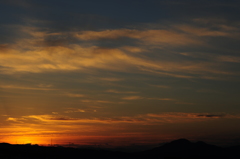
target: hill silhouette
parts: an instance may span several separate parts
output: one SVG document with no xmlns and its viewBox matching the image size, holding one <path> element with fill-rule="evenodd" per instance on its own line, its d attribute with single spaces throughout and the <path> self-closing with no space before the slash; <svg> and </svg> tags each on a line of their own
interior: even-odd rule
<svg viewBox="0 0 240 159">
<path fill-rule="evenodd" d="M 189 141 L 185 139 L 179 139 L 155 148 L 148 150 L 139 152 L 131 153 L 122 152 L 99 149 L 98 150 L 78 148 L 60 147 L 47 147 L 35 145 L 25 144 L 27 145 L 13 145 L 5 143 L 0 143 L 0 158 L 3 159 L 66 159 L 66 158 L 70 159 L 74 158 L 91 159 L 101 158 L 106 159 L 227 159 L 240 159 L 240 146 L 235 146 L 224 148 L 217 146 L 208 144 L 201 141 L 194 143 Z"/>
<path fill-rule="evenodd" d="M 236 146 L 232 147 L 224 148 L 217 146 L 208 144 L 204 142 L 200 141 L 199 141 L 195 143 L 191 142 L 186 139 L 179 139 L 163 145 L 163 146 L 158 147 L 153 149 L 142 152 L 140 157 L 138 158 L 148 158 L 171 159 L 169 158 L 176 159 L 227 159 L 225 158 L 232 159 L 239 159 L 240 157 L 240 153 L 239 155 L 240 150 L 240 146 Z"/>
</svg>

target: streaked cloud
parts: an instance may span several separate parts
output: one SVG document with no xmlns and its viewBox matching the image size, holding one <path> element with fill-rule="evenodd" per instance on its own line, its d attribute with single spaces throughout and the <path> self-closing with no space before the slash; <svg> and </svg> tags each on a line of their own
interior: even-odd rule
<svg viewBox="0 0 240 159">
<path fill-rule="evenodd" d="M 120 49 L 122 49 L 129 52 L 134 53 L 147 52 L 148 52 L 148 50 L 140 47 L 128 46 L 124 46 Z"/>
<path fill-rule="evenodd" d="M 217 60 L 224 62 L 227 62 L 240 63 L 240 57 L 232 56 L 219 56 L 218 55 Z"/>
<path fill-rule="evenodd" d="M 170 134 L 177 134 L 175 137 L 204 135 L 208 133 L 228 136 L 239 134 L 240 128 L 234 127 L 239 121 L 239 97 L 240 61 L 239 48 L 240 38 L 239 2 L 227 1 L 204 1 L 176 0 L 170 1 L 160 0 L 138 1 L 137 4 L 126 1 L 116 2 L 108 1 L 108 5 L 101 1 L 81 1 L 61 1 L 43 0 L 39 1 L 19 0 L 0 0 L 0 7 L 3 17 L 0 27 L 0 111 L 1 130 L 0 135 L 5 136 L 13 143 L 17 140 L 13 136 L 21 137 L 31 135 L 39 136 L 46 135 L 46 139 L 54 134 L 59 139 L 65 136 L 64 142 L 71 138 L 81 142 L 91 138 L 85 136 L 91 136 L 96 140 L 103 140 L 102 136 L 115 141 L 123 141 L 124 137 L 132 136 L 139 141 L 146 142 L 152 137 L 155 143 L 160 138 L 165 138 Z"/>
<path fill-rule="evenodd" d="M 46 91 L 51 90 L 58 90 L 54 88 L 50 88 L 53 87 L 48 85 L 48 86 L 41 85 L 37 87 L 22 86 L 20 85 L 0 85 L 0 88 L 9 89 L 16 89 L 31 90 L 42 90 Z"/>
<path fill-rule="evenodd" d="M 122 99 L 127 100 L 134 100 L 143 99 L 143 97 L 139 96 L 125 96 L 127 97 L 123 97 Z"/>
<path fill-rule="evenodd" d="M 63 71 L 67 72 L 72 71 L 78 71 L 87 72 L 90 70 L 98 69 L 121 72 L 132 72 L 151 73 L 156 75 L 169 76 L 179 78 L 192 78 L 215 79 L 220 79 L 224 75 L 234 75 L 239 74 L 235 71 L 227 69 L 229 68 L 222 69 L 223 64 L 220 62 L 237 62 L 239 57 L 233 56 L 217 56 L 212 54 L 212 61 L 192 61 L 181 57 L 180 61 L 175 59 L 180 59 L 179 54 L 172 53 L 173 59 L 166 58 L 164 53 L 157 53 L 165 58 L 154 59 L 149 57 L 148 54 L 156 55 L 155 46 L 159 47 L 161 43 L 165 49 L 171 47 L 167 45 L 185 45 L 183 47 L 195 45 L 199 47 L 205 47 L 202 40 L 197 37 L 201 33 L 207 36 L 229 36 L 217 31 L 204 31 L 197 32 L 198 28 L 193 29 L 192 25 L 176 25 L 170 29 L 152 30 L 138 30 L 124 29 L 114 30 L 92 31 L 84 31 L 77 33 L 71 33 L 73 37 L 69 36 L 72 38 L 75 36 L 81 40 L 84 40 L 82 44 L 52 45 L 48 45 L 42 44 L 48 36 L 58 36 L 64 33 L 42 31 L 40 28 L 34 27 L 28 27 L 20 26 L 18 30 L 26 35 L 14 44 L 1 44 L 0 55 L 1 68 L 1 73 L 10 74 L 18 72 L 25 73 L 30 72 L 34 73 L 53 72 Z M 112 48 L 114 47 L 103 47 L 92 44 L 91 46 L 84 44 L 84 42 L 95 40 L 110 39 L 118 39 L 122 37 L 126 37 L 132 39 L 138 39 L 140 42 L 134 42 L 134 46 L 128 45 Z M 121 78 L 109 77 L 99 78 L 106 81 L 121 81 L 125 79 Z M 132 52 L 142 52 L 146 55 L 132 54 Z M 180 53 L 180 55 L 189 55 L 189 53 Z M 205 30 L 209 30 L 209 28 L 205 28 Z M 189 33 L 193 34 L 190 37 Z M 214 58 L 219 60 L 217 62 Z"/>
<path fill-rule="evenodd" d="M 78 112 L 83 113 L 87 111 L 83 109 L 78 109 L 68 108 L 68 110 L 63 112 L 66 113 L 74 113 Z"/>
<path fill-rule="evenodd" d="M 101 103 L 107 103 L 105 104 L 110 103 L 115 103 L 113 101 L 101 100 L 97 100 L 94 102 Z"/>
<path fill-rule="evenodd" d="M 8 120 L 6 121 L 19 121 L 21 119 L 15 118 L 10 117 L 6 119 Z"/>
<path fill-rule="evenodd" d="M 218 36 L 222 36 L 224 37 L 232 35 L 232 34 L 228 32 L 229 30 L 224 29 L 224 27 L 219 30 L 210 30 L 210 28 L 201 27 L 203 28 L 198 27 L 194 27 L 187 25 L 182 25 L 178 26 L 175 26 L 179 29 L 187 33 L 188 33 L 198 36 L 210 36 L 214 37 Z"/>
<path fill-rule="evenodd" d="M 76 37 L 82 40 L 91 40 L 110 39 L 117 39 L 122 37 L 126 37 L 134 39 L 137 39 L 148 44 L 152 44 L 157 45 L 157 44 L 174 45 L 182 45 L 195 44 L 199 44 L 199 42 L 189 37 L 185 34 L 178 33 L 171 30 L 172 31 L 166 30 L 143 30 L 145 31 L 139 30 L 122 29 L 118 30 L 110 30 L 95 32 L 97 31 L 87 31 L 81 32 L 76 34 Z"/>
<path fill-rule="evenodd" d="M 135 94 L 140 92 L 128 91 L 120 91 L 112 89 L 108 89 L 110 90 L 106 90 L 106 92 L 120 94 Z"/>
<path fill-rule="evenodd" d="M 146 99 L 152 100 L 156 100 L 169 101 L 175 101 L 175 99 L 169 98 L 148 98 Z"/>
<path fill-rule="evenodd" d="M 110 104 L 113 103 L 118 104 L 121 102 L 117 102 L 106 100 L 99 100 L 95 99 L 97 100 L 89 99 L 84 99 L 79 101 L 82 101 L 80 102 L 87 103 L 98 103 L 102 104 L 100 103 L 105 104 Z"/>
<path fill-rule="evenodd" d="M 172 112 L 167 112 L 169 113 L 151 114 L 144 114 L 130 117 L 130 116 L 115 117 L 107 118 L 109 117 L 97 118 L 98 117 L 90 118 L 72 118 L 67 116 L 55 115 L 35 115 L 23 116 L 19 118 L 15 118 L 9 117 L 8 116 L 7 121 L 12 122 L 31 122 L 32 119 L 44 122 L 66 122 L 66 124 L 71 123 L 109 123 L 107 124 L 116 123 L 125 123 L 146 124 L 156 124 L 163 123 L 161 124 L 172 123 L 177 123 L 194 122 L 198 122 L 212 119 L 229 118 L 235 119 L 239 119 L 240 117 L 239 115 L 235 115 L 222 113 L 213 114 L 209 113 L 192 113 Z"/>
<path fill-rule="evenodd" d="M 79 98 L 86 96 L 82 94 L 76 94 L 70 93 L 66 93 L 66 95 L 70 97 L 74 97 L 78 98 L 81 97 Z"/>
<path fill-rule="evenodd" d="M 116 78 L 110 77 L 106 77 L 104 78 L 100 78 L 100 80 L 112 82 L 123 81 L 125 79 L 121 78 Z"/>
<path fill-rule="evenodd" d="M 176 103 L 175 101 L 175 104 L 184 105 L 195 105 L 195 103 L 185 102 L 181 101 L 177 101 Z"/>
<path fill-rule="evenodd" d="M 163 88 L 165 89 L 172 88 L 170 86 L 166 85 L 149 85 L 151 86 L 159 88 Z"/>
</svg>

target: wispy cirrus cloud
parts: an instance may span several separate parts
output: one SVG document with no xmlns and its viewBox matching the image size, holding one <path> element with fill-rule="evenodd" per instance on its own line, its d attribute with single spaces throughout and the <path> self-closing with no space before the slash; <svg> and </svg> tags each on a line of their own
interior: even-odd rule
<svg viewBox="0 0 240 159">
<path fill-rule="evenodd" d="M 103 77 L 105 78 L 101 78 L 99 79 L 105 81 L 114 82 L 123 81 L 124 79 L 125 78 L 121 78 L 107 77 Z"/>
<path fill-rule="evenodd" d="M 88 99 L 84 99 L 79 101 L 82 101 L 80 102 L 87 103 L 92 103 L 105 104 L 109 104 L 116 103 L 114 104 L 119 104 L 122 102 L 116 102 L 108 100 L 98 100 Z"/>
<path fill-rule="evenodd" d="M 148 98 L 146 99 L 152 100 L 156 100 L 169 101 L 175 101 L 175 99 L 169 98 Z"/>
<path fill-rule="evenodd" d="M 218 55 L 217 60 L 224 62 L 240 63 L 240 57 L 233 56 L 221 55 L 223 56 L 219 56 Z"/>
<path fill-rule="evenodd" d="M 149 85 L 157 88 L 162 88 L 167 89 L 172 88 L 170 86 L 166 85 Z"/>
<path fill-rule="evenodd" d="M 125 96 L 127 97 L 123 97 L 122 99 L 127 100 L 134 100 L 143 99 L 143 97 L 139 96 Z"/>
<path fill-rule="evenodd" d="M 147 100 L 153 100 L 168 101 L 173 101 L 177 104 L 183 103 L 181 104 L 186 103 L 188 102 L 182 102 L 172 98 L 167 98 L 155 97 L 151 97 L 137 96 L 124 96 L 126 97 L 122 97 L 121 99 L 126 100 L 138 100 L 142 99 Z"/>
<path fill-rule="evenodd" d="M 80 98 L 78 97 L 82 98 L 80 97 L 85 97 L 85 95 L 84 94 L 80 94 L 70 93 L 66 93 L 66 96 Z"/>
<path fill-rule="evenodd" d="M 80 109 L 69 108 L 65 111 L 63 112 L 65 113 L 84 113 L 88 110 Z"/>
<path fill-rule="evenodd" d="M 50 88 L 53 86 L 47 85 L 48 86 L 42 85 L 37 86 L 39 87 L 33 87 L 18 85 L 0 85 L 0 88 L 7 89 L 15 89 L 30 90 L 41 90 L 45 91 L 52 90 L 58 90 L 55 88 Z"/>
<path fill-rule="evenodd" d="M 178 26 L 174 26 L 178 29 L 187 33 L 197 36 L 203 36 L 216 37 L 221 36 L 225 37 L 233 35 L 230 31 L 229 33 L 229 29 L 223 27 L 218 29 L 219 30 L 210 30 L 210 28 L 202 27 L 195 27 L 187 25 L 180 25 Z"/>
<path fill-rule="evenodd" d="M 163 27 L 160 29 L 151 29 L 145 28 L 144 30 L 138 29 L 117 29 L 97 31 L 77 31 L 65 33 L 61 32 L 51 32 L 38 27 L 20 26 L 16 27 L 23 36 L 17 39 L 14 44 L 0 44 L 0 72 L 6 74 L 12 74 L 18 72 L 23 73 L 64 72 L 79 71 L 86 72 L 97 69 L 132 73 L 132 72 L 147 73 L 163 76 L 169 76 L 177 78 L 192 78 L 215 79 L 222 79 L 221 76 L 229 75 L 233 76 L 239 73 L 231 69 L 225 62 L 238 62 L 238 56 L 227 56 L 211 54 L 211 58 L 205 59 L 195 56 L 195 52 L 191 53 L 197 58 L 194 60 L 189 59 L 190 52 L 169 52 L 173 58 L 169 58 L 163 51 L 170 50 L 172 46 L 187 47 L 192 46 L 209 48 L 206 39 L 200 39 L 206 37 L 213 37 L 220 36 L 228 38 L 233 34 L 233 30 L 239 32 L 236 27 L 219 24 L 216 30 L 206 27 L 190 24 L 181 25 L 173 24 L 169 28 Z M 98 41 L 99 43 L 103 43 L 104 39 L 115 40 L 120 45 L 106 46 L 97 45 L 94 41 Z M 122 38 L 128 38 L 132 43 L 128 44 L 124 44 L 119 41 Z M 121 78 L 100 78 L 106 81 L 121 81 Z M 64 44 L 56 42 L 59 41 L 69 41 Z M 82 43 L 71 43 L 71 40 L 80 42 Z M 157 55 L 162 58 L 152 58 Z M 163 49 L 159 51 L 154 49 Z M 53 45 L 55 39 L 56 43 Z M 65 37 L 67 33 L 67 38 Z"/>
<path fill-rule="evenodd" d="M 195 122 L 199 122 L 209 120 L 216 120 L 222 118 L 240 119 L 240 115 L 235 115 L 223 113 L 218 113 L 214 114 L 210 113 L 193 113 L 171 112 L 167 112 L 169 113 L 149 114 L 145 114 L 133 116 L 107 117 L 98 118 L 100 117 L 84 118 L 73 118 L 68 116 L 54 115 L 35 115 L 23 116 L 19 118 L 8 117 L 6 120 L 10 122 L 31 122 L 31 120 L 54 123 L 58 122 L 73 123 L 109 123 L 107 124 L 116 123 L 120 123 L 151 124 L 157 124 L 162 123 L 160 124 L 173 123 L 178 123 Z"/>
<path fill-rule="evenodd" d="M 194 39 L 193 39 L 186 34 L 182 34 L 177 32 L 166 30 L 138 30 L 122 29 L 118 29 L 120 30 L 116 30 L 96 31 L 84 31 L 76 34 L 75 36 L 80 39 L 83 40 L 91 40 L 110 39 L 116 39 L 124 37 L 132 38 L 133 39 L 137 39 L 148 44 L 157 45 L 157 44 L 172 45 L 184 45 L 195 44 L 199 44 L 200 42 Z"/>
<path fill-rule="evenodd" d="M 120 94 L 135 94 L 140 92 L 130 91 L 120 91 L 112 89 L 108 89 L 110 90 L 106 90 L 106 92 Z"/>
</svg>

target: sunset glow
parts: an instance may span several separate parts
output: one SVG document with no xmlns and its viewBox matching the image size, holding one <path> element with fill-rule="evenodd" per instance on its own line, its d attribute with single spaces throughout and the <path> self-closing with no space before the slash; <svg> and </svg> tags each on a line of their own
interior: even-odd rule
<svg viewBox="0 0 240 159">
<path fill-rule="evenodd" d="M 136 144 L 157 144 L 180 138 L 186 138 L 193 141 L 202 140 L 218 144 L 231 144 L 240 143 L 240 108 L 239 92 L 240 86 L 240 21 L 239 17 L 240 3 L 236 1 L 222 1 L 208 0 L 198 1 L 179 0 L 166 1 L 144 0 L 100 1 L 92 0 L 88 1 L 22 0 L 1 0 L 0 5 L 1 18 L 0 26 L 0 141 L 15 144 L 64 145 L 126 146 Z"/>
</svg>

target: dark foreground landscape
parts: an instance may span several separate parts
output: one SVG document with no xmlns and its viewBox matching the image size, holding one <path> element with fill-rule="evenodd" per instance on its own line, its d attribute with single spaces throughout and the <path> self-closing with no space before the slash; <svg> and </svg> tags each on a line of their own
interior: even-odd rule
<svg viewBox="0 0 240 159">
<path fill-rule="evenodd" d="M 35 145 L 13 145 L 5 143 L 0 143 L 0 158 L 3 159 L 86 159 L 95 159 L 99 158 L 104 159 L 240 159 L 240 146 L 235 146 L 223 148 L 218 146 L 210 145 L 200 141 L 195 143 L 189 141 L 185 139 L 179 139 L 163 145 L 164 146 L 157 147 L 153 149 L 139 152 L 129 153 L 116 151 L 104 150 L 98 150 L 78 148 L 56 147 L 47 147 Z"/>
</svg>

